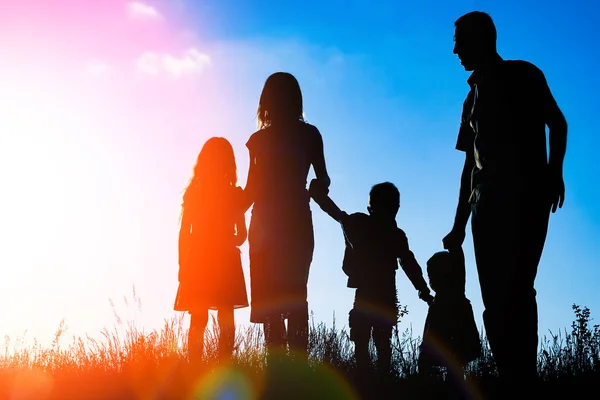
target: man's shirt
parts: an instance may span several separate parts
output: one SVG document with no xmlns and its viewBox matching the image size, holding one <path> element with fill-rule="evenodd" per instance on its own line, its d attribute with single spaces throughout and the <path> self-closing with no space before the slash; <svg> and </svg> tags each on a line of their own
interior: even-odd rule
<svg viewBox="0 0 600 400">
<path fill-rule="evenodd" d="M 531 186 L 541 182 L 547 171 L 546 122 L 550 111 L 556 104 L 541 70 L 529 62 L 517 60 L 503 60 L 499 58 L 492 66 L 483 71 L 475 71 L 468 80 L 470 90 L 464 102 L 460 128 L 455 149 L 472 154 L 476 163 L 472 177 L 472 189 L 477 189 L 480 185 L 495 184 L 517 187 Z"/>
</svg>

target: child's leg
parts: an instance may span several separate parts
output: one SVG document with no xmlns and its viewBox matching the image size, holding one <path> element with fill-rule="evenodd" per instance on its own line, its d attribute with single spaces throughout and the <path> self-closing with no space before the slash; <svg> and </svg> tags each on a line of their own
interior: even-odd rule
<svg viewBox="0 0 600 400">
<path fill-rule="evenodd" d="M 233 307 L 223 307 L 218 309 L 218 321 L 220 334 L 219 339 L 219 355 L 222 359 L 231 357 L 233 352 L 235 336 L 234 311 Z"/>
<path fill-rule="evenodd" d="M 385 374 L 389 373 L 391 370 L 391 345 L 392 327 L 384 326 L 375 326 L 373 329 L 373 337 L 375 344 L 377 352 L 377 365 L 379 371 Z"/>
<path fill-rule="evenodd" d="M 420 347 L 420 351 L 418 359 L 418 374 L 424 377 L 428 377 L 432 375 L 433 371 L 433 366 L 430 359 L 426 353 L 423 344 Z"/>
<path fill-rule="evenodd" d="M 208 319 L 208 309 L 203 310 L 196 310 L 192 313 L 190 313 L 190 326 L 188 334 L 188 357 L 192 360 L 198 360 L 202 359 L 204 351 L 204 334 Z"/>
<path fill-rule="evenodd" d="M 355 348 L 355 357 L 358 369 L 368 369 L 370 363 L 369 348 L 369 344 L 371 333 L 371 327 L 368 321 L 364 320 L 356 309 L 352 309 L 349 314 L 350 340 L 354 342 Z"/>
</svg>

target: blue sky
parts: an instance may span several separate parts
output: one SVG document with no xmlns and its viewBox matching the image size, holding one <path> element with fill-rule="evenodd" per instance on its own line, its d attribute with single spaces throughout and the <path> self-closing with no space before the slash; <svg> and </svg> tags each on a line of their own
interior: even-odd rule
<svg viewBox="0 0 600 400">
<path fill-rule="evenodd" d="M 452 53 L 453 21 L 461 15 L 475 9 L 490 13 L 497 24 L 499 53 L 505 58 L 530 60 L 544 71 L 551 88 L 569 123 L 568 151 L 565 163 L 566 201 L 564 208 L 552 216 L 549 234 L 537 281 L 541 332 L 567 327 L 571 320 L 571 303 L 590 306 L 593 314 L 600 304 L 596 289 L 600 236 L 600 211 L 597 205 L 599 168 L 595 155 L 600 142 L 595 132 L 595 111 L 600 106 L 595 94 L 600 88 L 598 77 L 591 69 L 598 65 L 599 53 L 595 45 L 600 37 L 591 20 L 598 10 L 591 1 L 558 2 L 512 1 L 495 2 L 473 1 L 438 2 L 430 1 L 409 2 L 307 1 L 301 3 L 269 1 L 226 1 L 193 4 L 192 14 L 211 26 L 204 31 L 212 40 L 249 40 L 301 43 L 303 47 L 338 53 L 346 62 L 331 82 L 314 82 L 312 75 L 293 62 L 280 61 L 280 69 L 296 73 L 304 92 L 307 118 L 320 128 L 324 137 L 327 162 L 333 178 L 332 196 L 348 211 L 364 211 L 369 186 L 381 180 L 392 180 L 402 192 L 402 208 L 398 217 L 399 224 L 407 233 L 418 259 L 423 265 L 428 257 L 441 247 L 441 239 L 451 226 L 457 194 L 462 155 L 454 149 L 462 102 L 468 90 L 466 80 L 468 76 Z M 316 251 L 309 287 L 310 303 L 316 313 L 328 322 L 334 304 L 339 318 L 343 319 L 351 301 L 351 290 L 345 288 L 340 268 L 342 240 L 339 228 L 315 207 Z M 400 325 L 402 329 L 413 323 L 413 329 L 420 330 L 425 310 L 400 270 L 398 280 L 402 301 L 409 305 L 410 316 Z M 465 244 L 468 266 L 468 293 L 480 322 L 482 308 L 469 233 Z M 247 156 L 241 146 L 237 158 Z M 313 56 L 318 64 L 319 50 Z M 329 69 L 322 74 L 331 77 Z"/>
<path fill-rule="evenodd" d="M 530 60 L 543 70 L 570 126 L 565 168 L 566 203 L 552 218 L 537 281 L 541 334 L 571 326 L 573 303 L 590 307 L 593 317 L 600 311 L 600 298 L 597 294 L 600 224 L 596 121 L 600 84 L 597 72 L 600 35 L 594 27 L 598 8 L 592 1 L 544 2 L 543 7 L 533 1 L 374 2 L 342 1 L 291 3 L 275 1 L 148 1 L 134 9 L 129 0 L 114 0 L 83 6 L 77 0 L 62 0 L 64 5 L 40 13 L 41 2 L 24 2 L 4 16 L 2 36 L 11 50 L 0 55 L 0 124 L 16 134 L 0 136 L 0 177 L 12 191 L 0 199 L 0 241 L 8 243 L 0 254 L 0 265 L 10 265 L 0 283 L 0 303 L 7 304 L 0 325 L 0 333 L 37 337 L 41 343 L 51 343 L 57 324 L 64 318 L 71 334 L 97 336 L 100 329 L 116 324 L 109 298 L 122 318 L 132 318 L 146 330 L 161 329 L 165 318 L 176 316 L 172 306 L 177 287 L 177 241 L 181 196 L 201 146 L 211 136 L 227 136 L 236 151 L 240 185 L 244 186 L 249 161 L 245 141 L 256 128 L 255 111 L 264 80 L 275 71 L 289 71 L 297 77 L 303 90 L 306 118 L 322 132 L 328 169 L 332 178 L 331 195 L 347 212 L 365 211 L 370 186 L 389 179 L 400 188 L 402 206 L 397 219 L 421 265 L 441 247 L 441 239 L 452 227 L 463 155 L 454 148 L 468 77 L 453 53 L 453 22 L 462 14 L 476 9 L 489 12 L 497 23 L 499 51 L 504 58 Z M 340 227 L 313 204 L 316 244 L 309 282 L 309 301 L 315 320 L 344 327 L 353 298 L 341 268 L 344 243 Z M 397 278 L 400 300 L 410 310 L 399 326 L 402 331 L 411 327 L 417 336 L 422 330 L 426 308 L 400 269 Z M 466 233 L 467 291 L 480 326 L 482 308 L 470 233 Z M 132 285 L 142 302 L 142 313 L 121 301 L 124 295 L 131 299 Z M 249 287 L 248 244 L 242 246 L 245 276 Z M 249 309 L 235 311 L 238 323 L 249 324 Z M 37 18 L 33 25 L 18 11 Z"/>
</svg>

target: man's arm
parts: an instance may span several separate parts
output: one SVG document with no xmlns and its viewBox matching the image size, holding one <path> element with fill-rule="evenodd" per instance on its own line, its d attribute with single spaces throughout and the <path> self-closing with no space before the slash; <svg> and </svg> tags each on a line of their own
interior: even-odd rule
<svg viewBox="0 0 600 400">
<path fill-rule="evenodd" d="M 442 241 L 445 249 L 452 247 L 462 246 L 465 236 L 466 226 L 471 213 L 471 206 L 469 202 L 472 190 L 471 183 L 471 177 L 475 165 L 474 154 L 474 133 L 470 125 L 469 120 L 470 111 L 473 105 L 475 94 L 475 90 L 471 89 L 463 104 L 463 109 L 459 131 L 456 145 L 456 149 L 465 153 L 465 158 L 461 175 L 460 182 L 458 201 L 452 230 Z"/>
<path fill-rule="evenodd" d="M 535 80 L 542 100 L 543 114 L 545 122 L 549 130 L 549 157 L 550 179 L 552 202 L 552 212 L 554 213 L 557 208 L 561 208 L 564 202 L 565 194 L 563 175 L 563 163 L 566 152 L 568 127 L 567 122 L 550 89 L 543 72 L 536 67 L 537 77 Z"/>
<path fill-rule="evenodd" d="M 471 213 L 471 207 L 469 200 L 472 191 L 471 184 L 471 178 L 473 169 L 475 165 L 474 158 L 471 152 L 465 152 L 465 160 L 461 176 L 458 202 L 453 229 L 462 231 L 464 232 Z"/>
<path fill-rule="evenodd" d="M 555 101 L 553 97 L 552 98 L 551 104 L 548 109 L 546 123 L 549 129 L 549 143 L 550 147 L 549 158 L 549 163 L 551 170 L 562 175 L 564 158 L 566 153 L 568 127 L 566 119 Z"/>
<path fill-rule="evenodd" d="M 534 100 L 540 108 L 544 121 L 548 127 L 550 148 L 548 161 L 549 171 L 549 185 L 552 208 L 552 213 L 556 212 L 556 209 L 562 207 L 565 200 L 565 186 L 563 178 L 563 164 L 567 150 L 567 121 L 556 101 L 554 97 L 543 72 L 539 68 L 528 62 L 530 68 L 525 76 L 528 83 L 534 87 L 529 87 L 533 94 Z"/>
<path fill-rule="evenodd" d="M 475 162 L 472 152 L 466 151 L 465 154 L 465 159 L 461 175 L 458 201 L 452 230 L 443 240 L 444 248 L 448 249 L 462 246 L 465 236 L 466 226 L 470 217 L 471 211 L 471 206 L 469 200 L 471 193 L 471 177 Z"/>
</svg>

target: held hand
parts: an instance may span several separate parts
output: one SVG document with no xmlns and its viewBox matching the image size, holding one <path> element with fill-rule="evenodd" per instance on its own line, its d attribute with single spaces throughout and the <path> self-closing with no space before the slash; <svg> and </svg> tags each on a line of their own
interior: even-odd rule
<svg viewBox="0 0 600 400">
<path fill-rule="evenodd" d="M 235 234 L 233 237 L 233 245 L 234 243 L 235 247 L 239 247 L 243 245 L 245 242 L 248 236 L 244 235 Z"/>
<path fill-rule="evenodd" d="M 549 191 L 550 199 L 552 207 L 551 209 L 552 213 L 556 212 L 558 208 L 562 208 L 565 198 L 565 187 L 563 178 L 562 173 L 555 173 L 551 175 L 549 185 Z"/>
<path fill-rule="evenodd" d="M 329 192 L 329 189 L 324 185 L 323 185 L 321 181 L 316 178 L 311 180 L 309 187 L 309 193 L 311 197 L 317 201 L 327 196 Z"/>
<path fill-rule="evenodd" d="M 465 237 L 465 232 L 463 229 L 462 231 L 454 229 L 442 239 L 444 249 L 448 250 L 453 249 L 458 247 L 462 247 Z"/>
<path fill-rule="evenodd" d="M 431 295 L 429 290 L 424 291 L 422 290 L 418 292 L 418 294 L 419 298 L 424 301 L 430 306 L 433 304 L 434 297 Z"/>
</svg>

